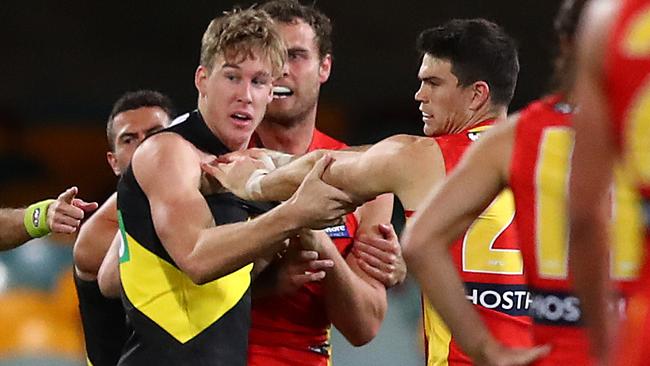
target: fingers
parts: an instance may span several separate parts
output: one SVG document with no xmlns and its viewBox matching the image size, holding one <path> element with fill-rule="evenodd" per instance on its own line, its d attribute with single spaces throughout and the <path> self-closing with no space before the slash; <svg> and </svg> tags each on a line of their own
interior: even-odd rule
<svg viewBox="0 0 650 366">
<path fill-rule="evenodd" d="M 510 359 L 506 361 L 503 365 L 508 365 L 519 366 L 528 365 L 534 361 L 544 357 L 549 354 L 551 349 L 550 345 L 543 345 L 524 350 L 522 349 L 512 350 Z"/>
<path fill-rule="evenodd" d="M 367 274 L 371 277 L 380 282 L 386 287 L 391 287 L 394 285 L 392 275 L 377 268 L 369 264 L 361 258 L 357 257 L 356 260 L 359 267 Z"/>
<path fill-rule="evenodd" d="M 82 209 L 60 201 L 54 201 L 48 208 L 47 220 L 50 231 L 57 233 L 64 233 L 68 234 L 76 231 L 84 217 L 84 212 Z"/>
<path fill-rule="evenodd" d="M 212 176 L 221 182 L 223 177 L 224 177 L 225 173 L 222 168 L 222 166 L 226 164 L 219 163 L 215 165 L 210 164 L 203 162 L 201 164 L 201 168 L 203 172 Z"/>
<path fill-rule="evenodd" d="M 58 196 L 57 200 L 60 201 L 64 202 L 68 204 L 71 204 L 72 200 L 74 199 L 78 192 L 78 188 L 76 186 L 72 186 L 74 187 L 69 188 L 61 194 Z"/>
<path fill-rule="evenodd" d="M 382 247 L 378 247 L 370 245 L 360 241 L 356 241 L 354 244 L 353 249 L 356 253 L 365 255 L 373 259 L 373 261 L 368 263 L 373 264 L 375 260 L 386 264 L 393 265 L 397 262 L 398 257 L 390 244 L 390 243 L 381 242 Z"/>
<path fill-rule="evenodd" d="M 326 154 L 320 159 L 316 162 L 310 171 L 305 178 L 305 180 L 310 179 L 318 179 L 320 180 L 324 172 L 334 159 L 331 156 Z"/>
<path fill-rule="evenodd" d="M 99 206 L 97 202 L 85 202 L 85 201 L 81 199 L 76 198 L 72 200 L 72 205 L 83 210 L 86 214 L 92 212 L 98 208 Z"/>
<path fill-rule="evenodd" d="M 383 235 L 385 239 L 390 240 L 394 238 L 396 239 L 397 235 L 394 229 L 392 224 L 379 224 L 378 227 L 379 232 Z"/>
</svg>

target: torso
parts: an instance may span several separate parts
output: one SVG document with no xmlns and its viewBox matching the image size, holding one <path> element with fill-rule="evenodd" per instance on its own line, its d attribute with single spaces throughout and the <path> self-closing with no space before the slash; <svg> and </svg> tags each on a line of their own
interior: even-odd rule
<svg viewBox="0 0 650 366">
<path fill-rule="evenodd" d="M 248 329 L 250 320 L 250 265 L 221 278 L 203 285 L 196 285 L 179 269 L 163 246 L 156 233 L 151 216 L 149 201 L 139 185 L 130 167 L 124 174 L 118 186 L 118 214 L 124 246 L 120 249 L 120 273 L 122 288 L 122 298 L 126 311 L 131 334 L 125 346 L 119 365 L 139 365 L 153 362 L 160 365 L 245 365 Z M 216 225 L 248 220 L 250 216 L 263 212 L 263 208 L 237 198 L 229 193 L 204 196 Z M 213 154 L 226 153 L 227 149 L 210 133 L 197 112 L 180 117 L 186 120 L 174 124 L 163 133 L 176 133 L 200 150 Z"/>
<path fill-rule="evenodd" d="M 475 306 L 489 329 L 501 342 L 513 346 L 526 346 L 532 344 L 530 333 L 530 320 L 527 314 L 529 296 L 523 274 L 523 265 L 521 255 L 518 249 L 517 235 L 511 223 L 515 214 L 510 191 L 503 191 L 484 213 L 473 223 L 469 230 L 450 247 L 450 252 L 465 284 L 467 297 Z M 466 365 L 472 363 L 454 341 L 449 331 L 428 301 L 423 298 L 425 338 L 427 342 L 427 365 Z M 457 134 L 441 136 L 435 138 L 442 152 L 447 173 L 454 169 L 472 142 L 490 125 L 492 121 L 486 121 L 470 129 Z M 408 217 L 413 211 L 406 211 Z"/>
<path fill-rule="evenodd" d="M 249 365 L 254 366 L 308 365 L 313 366 L 323 366 L 329 363 L 329 329 L 331 322 L 326 313 L 324 288 L 322 283 L 309 283 L 292 295 L 267 297 L 253 300 L 252 315 L 252 322 L 249 340 Z M 326 229 L 344 259 L 351 249 L 358 224 L 354 214 L 348 214 L 345 220 L 346 224 Z M 339 150 L 348 146 L 316 130 L 315 131 L 308 151 L 319 149 Z"/>
</svg>

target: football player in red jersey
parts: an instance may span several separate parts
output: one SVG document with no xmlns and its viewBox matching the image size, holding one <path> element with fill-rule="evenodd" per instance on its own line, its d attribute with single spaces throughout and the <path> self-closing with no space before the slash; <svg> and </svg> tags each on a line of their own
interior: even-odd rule
<svg viewBox="0 0 650 366">
<path fill-rule="evenodd" d="M 584 16 L 579 36 L 578 71 L 576 86 L 576 100 L 581 106 L 575 120 L 576 140 L 572 169 L 570 209 L 571 215 L 571 260 L 576 288 L 583 301 L 586 318 L 596 355 L 601 362 L 607 362 L 611 347 L 615 315 L 608 304 L 612 297 L 609 268 L 606 197 L 612 180 L 612 172 L 616 161 L 621 160 L 624 171 L 642 200 L 646 226 L 637 233 L 645 236 L 645 248 L 649 245 L 648 224 L 650 189 L 650 111 L 648 107 L 648 75 L 650 71 L 650 39 L 647 30 L 650 25 L 650 0 L 599 0 L 591 2 Z M 612 356 L 616 365 L 645 365 L 650 357 L 646 341 L 650 336 L 650 288 L 647 284 L 650 268 L 647 254 L 640 272 L 639 287 L 628 301 L 627 316 L 618 339 L 619 346 Z"/>
<path fill-rule="evenodd" d="M 385 195 L 360 207 L 354 214 L 349 214 L 342 224 L 325 230 L 326 235 L 320 234 L 319 245 L 295 242 L 281 259 L 275 261 L 258 279 L 254 285 L 251 328 L 249 336 L 249 365 L 327 365 L 330 359 L 329 344 L 329 328 L 332 323 L 354 345 L 362 345 L 371 340 L 379 330 L 387 306 L 385 288 L 404 280 L 406 271 L 396 234 L 388 224 L 392 213 L 392 195 Z M 274 99 L 269 105 L 262 122 L 256 130 L 253 142 L 257 146 L 294 155 L 300 155 L 319 149 L 338 150 L 348 147 L 316 129 L 317 110 L 320 87 L 329 79 L 332 62 L 331 22 L 327 17 L 313 6 L 302 5 L 296 0 L 276 0 L 262 4 L 261 8 L 271 15 L 287 48 L 288 56 L 284 74 L 274 84 Z M 353 244 L 373 254 L 375 247 L 381 251 L 376 256 L 352 255 Z"/>
<path fill-rule="evenodd" d="M 370 200 L 380 193 L 393 192 L 398 196 L 408 213 L 414 211 L 425 198 L 430 189 L 452 170 L 469 145 L 493 123 L 506 119 L 507 106 L 513 94 L 518 71 L 518 61 L 514 43 L 497 25 L 481 19 L 451 21 L 442 26 L 424 31 L 419 37 L 418 44 L 423 57 L 418 76 L 422 84 L 415 97 L 423 114 L 424 132 L 433 137 L 395 136 L 379 142 L 364 152 L 329 152 L 337 158 L 322 177 L 331 184 L 359 197 Z M 510 224 L 515 211 L 506 192 L 489 213 L 475 222 L 475 230 L 469 230 L 464 240 L 458 240 L 450 250 L 456 262 L 452 270 L 461 269 L 468 296 L 500 340 L 514 346 L 527 346 L 531 344 L 530 323 L 527 313 L 528 293 L 523 283 L 522 262 Z M 317 151 L 267 174 L 251 174 L 256 165 L 252 160 L 240 159 L 230 164 L 204 167 L 235 193 L 243 197 L 277 200 L 287 198 L 319 155 Z M 461 352 L 451 335 L 430 306 L 425 304 L 428 363 L 469 364 L 471 359 Z M 471 358 L 477 359 L 483 345 L 464 345 Z M 501 256 L 492 261 L 490 249 L 495 239 Z M 526 356 L 534 359 L 535 353 Z"/>
</svg>

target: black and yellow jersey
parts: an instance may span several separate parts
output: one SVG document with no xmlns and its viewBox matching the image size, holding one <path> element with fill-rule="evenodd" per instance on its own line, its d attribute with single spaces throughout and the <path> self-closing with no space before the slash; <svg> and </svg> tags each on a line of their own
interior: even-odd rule
<svg viewBox="0 0 650 366">
<path fill-rule="evenodd" d="M 247 340 L 250 321 L 250 264 L 228 275 L 203 285 L 195 285 L 187 275 L 180 270 L 166 251 L 156 233 L 151 216 L 149 201 L 136 180 L 130 166 L 118 183 L 118 215 L 123 244 L 120 250 L 120 271 L 123 303 L 126 310 L 129 334 L 119 365 L 245 365 L 247 357 Z M 177 118 L 163 133 L 172 132 L 180 135 L 203 151 L 216 155 L 227 153 L 228 149 L 209 130 L 199 113 L 196 111 Z M 229 193 L 218 193 L 205 197 L 217 225 L 244 221 L 263 212 L 270 207 L 242 200 Z"/>
</svg>

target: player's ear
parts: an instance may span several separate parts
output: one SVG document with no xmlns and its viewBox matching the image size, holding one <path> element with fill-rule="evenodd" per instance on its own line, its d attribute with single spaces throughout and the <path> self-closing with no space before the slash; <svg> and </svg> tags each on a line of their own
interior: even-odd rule
<svg viewBox="0 0 650 366">
<path fill-rule="evenodd" d="M 209 76 L 210 72 L 205 66 L 199 65 L 195 73 L 195 87 L 199 93 L 199 97 L 204 97 L 207 93 L 207 80 Z"/>
<path fill-rule="evenodd" d="M 478 110 L 489 101 L 490 93 L 490 89 L 488 84 L 484 81 L 477 81 L 472 84 L 471 93 L 472 91 L 471 102 L 469 108 L 472 110 Z"/>
<path fill-rule="evenodd" d="M 321 84 L 326 82 L 329 78 L 331 72 L 332 62 L 332 58 L 331 54 L 327 54 L 321 59 L 319 67 L 319 80 Z"/>
<path fill-rule="evenodd" d="M 116 176 L 122 175 L 121 174 L 121 170 L 118 164 L 117 159 L 117 158 L 113 152 L 110 151 L 106 153 L 107 160 L 113 171 Z"/>
</svg>

